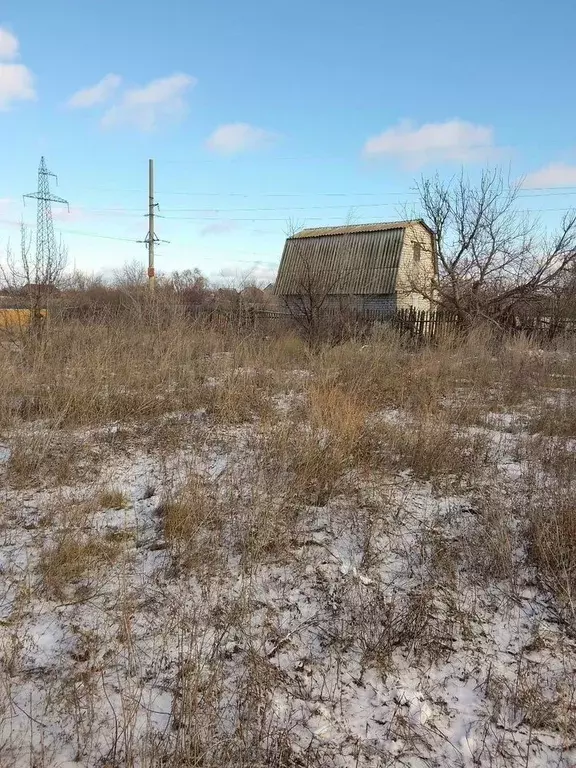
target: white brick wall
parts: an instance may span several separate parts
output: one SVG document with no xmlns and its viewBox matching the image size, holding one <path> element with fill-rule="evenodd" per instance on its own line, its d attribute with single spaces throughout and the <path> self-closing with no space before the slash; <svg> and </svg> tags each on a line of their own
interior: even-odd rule
<svg viewBox="0 0 576 768">
<path fill-rule="evenodd" d="M 387 295 L 361 295 L 347 296 L 337 295 L 327 296 L 322 305 L 322 309 L 330 310 L 345 309 L 360 311 L 377 311 L 393 313 L 397 308 L 397 298 L 395 294 L 389 294 Z M 302 306 L 301 301 L 295 298 L 286 297 L 287 302 L 293 311 L 297 311 Z"/>
<path fill-rule="evenodd" d="M 429 292 L 431 282 L 435 275 L 435 270 L 432 234 L 424 227 L 417 223 L 409 226 L 405 231 L 397 282 L 398 308 L 406 308 L 412 306 L 419 310 L 428 310 L 432 308 L 430 300 L 424 297 L 418 290 L 425 290 Z M 414 262 L 414 243 L 421 243 L 420 262 Z"/>
</svg>

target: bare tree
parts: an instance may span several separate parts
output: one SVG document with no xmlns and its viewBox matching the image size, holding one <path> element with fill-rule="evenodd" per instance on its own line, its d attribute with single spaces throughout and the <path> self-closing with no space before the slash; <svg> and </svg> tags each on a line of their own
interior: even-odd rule
<svg viewBox="0 0 576 768">
<path fill-rule="evenodd" d="M 147 286 L 148 280 L 143 263 L 137 260 L 126 262 L 119 268 L 114 270 L 112 276 L 112 285 L 116 288 L 127 293 L 135 293 L 142 292 Z"/>
<path fill-rule="evenodd" d="M 563 318 L 576 318 L 576 259 L 569 270 L 552 290 L 552 299 L 549 303 L 554 317 L 558 319 Z"/>
<path fill-rule="evenodd" d="M 437 176 L 430 179 L 422 178 L 417 187 L 422 214 L 435 233 L 435 249 L 439 270 L 437 280 L 416 284 L 414 288 L 442 308 L 455 311 L 463 324 L 468 325 L 482 318 L 502 326 L 523 305 L 542 298 L 563 280 L 574 266 L 576 259 L 576 211 L 568 212 L 563 218 L 557 231 L 550 234 L 543 229 L 537 219 L 520 209 L 518 198 L 522 183 L 511 184 L 501 170 L 485 170 L 476 186 L 464 174 L 444 182 Z"/>
<path fill-rule="evenodd" d="M 171 273 L 168 279 L 167 287 L 174 292 L 180 301 L 187 307 L 194 307 L 205 305 L 211 301 L 212 293 L 207 279 L 197 267 L 192 270 L 188 269 L 181 271 L 175 271 Z"/>
<path fill-rule="evenodd" d="M 63 286 L 65 290 L 73 292 L 83 293 L 87 293 L 98 290 L 105 290 L 105 282 L 102 274 L 96 273 L 89 273 L 76 269 L 63 280 Z"/>
<path fill-rule="evenodd" d="M 60 241 L 53 250 L 42 252 L 33 249 L 31 237 L 26 227 L 22 222 L 20 232 L 20 248 L 16 253 L 8 243 L 4 263 L 0 263 L 0 275 L 5 289 L 12 298 L 25 306 L 30 311 L 30 330 L 34 335 L 40 336 L 44 327 L 44 319 L 48 311 L 50 302 L 62 283 L 67 261 L 67 250 Z"/>
<path fill-rule="evenodd" d="M 293 238 L 293 247 L 291 271 L 292 288 L 290 294 L 283 297 L 284 303 L 293 320 L 303 333 L 310 348 L 316 346 L 326 326 L 327 308 L 338 310 L 342 318 L 345 313 L 345 298 L 342 293 L 346 277 L 345 270 L 341 269 L 330 271 L 318 260 L 307 246 L 305 238 L 299 239 L 295 236 L 304 227 L 293 220 L 289 220 L 286 229 L 286 238 Z M 337 260 L 347 263 L 345 256 L 349 248 L 349 238 L 345 235 L 339 235 Z M 332 306 L 334 296 L 338 296 L 338 306 Z M 349 216 L 344 225 L 354 224 Z"/>
</svg>

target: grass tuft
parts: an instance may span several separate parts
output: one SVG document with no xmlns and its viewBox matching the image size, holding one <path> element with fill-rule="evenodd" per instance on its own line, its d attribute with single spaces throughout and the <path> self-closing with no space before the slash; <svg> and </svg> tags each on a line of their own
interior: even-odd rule
<svg viewBox="0 0 576 768">
<path fill-rule="evenodd" d="M 98 502 L 101 507 L 107 509 L 119 510 L 127 508 L 129 505 L 129 500 L 122 490 L 114 488 L 110 488 L 102 491 L 99 495 Z"/>
<path fill-rule="evenodd" d="M 65 597 L 67 588 L 78 583 L 85 578 L 94 579 L 101 568 L 113 565 L 121 554 L 120 540 L 101 537 L 97 535 L 79 535 L 77 531 L 66 532 L 54 543 L 46 546 L 41 553 L 38 568 L 41 578 L 43 587 L 49 596 L 60 600 Z"/>
</svg>

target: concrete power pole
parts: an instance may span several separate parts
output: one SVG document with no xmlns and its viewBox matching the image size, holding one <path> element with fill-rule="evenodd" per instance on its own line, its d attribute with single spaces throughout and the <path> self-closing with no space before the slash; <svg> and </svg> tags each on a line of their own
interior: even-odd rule
<svg viewBox="0 0 576 768">
<path fill-rule="evenodd" d="M 154 221 L 156 204 L 154 198 L 154 169 L 153 160 L 149 158 L 149 201 L 148 210 L 149 230 L 145 241 L 148 248 L 148 282 L 149 290 L 153 293 L 155 286 L 155 264 L 154 260 L 155 254 L 155 243 L 159 241 L 155 233 L 155 225 Z"/>
</svg>

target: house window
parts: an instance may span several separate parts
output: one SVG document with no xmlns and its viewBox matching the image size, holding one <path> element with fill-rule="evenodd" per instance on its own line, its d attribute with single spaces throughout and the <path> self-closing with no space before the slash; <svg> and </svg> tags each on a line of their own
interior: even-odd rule
<svg viewBox="0 0 576 768">
<path fill-rule="evenodd" d="M 421 245 L 418 241 L 413 244 L 413 254 L 414 262 L 418 263 L 419 261 L 420 263 L 421 253 Z"/>
</svg>

